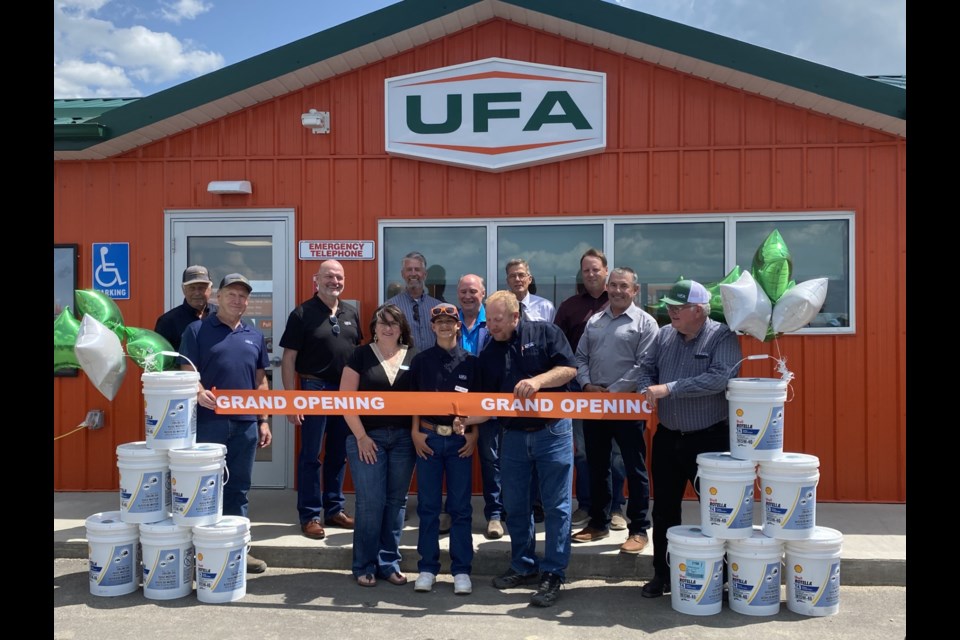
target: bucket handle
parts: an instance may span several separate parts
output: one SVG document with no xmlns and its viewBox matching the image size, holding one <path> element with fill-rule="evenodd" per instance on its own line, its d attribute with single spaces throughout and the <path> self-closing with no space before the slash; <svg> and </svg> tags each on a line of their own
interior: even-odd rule
<svg viewBox="0 0 960 640">
<path fill-rule="evenodd" d="M 795 377 L 795 374 L 787 369 L 786 364 L 786 358 L 777 358 L 768 354 L 754 354 L 743 358 L 730 368 L 728 375 L 742 363 L 748 360 L 752 360 L 773 359 L 777 364 L 777 370 L 781 375 L 780 379 L 788 382 L 789 395 L 785 402 L 790 403 L 794 397 L 794 390 L 792 386 L 792 381 Z"/>
<path fill-rule="evenodd" d="M 143 358 L 145 366 L 144 369 L 152 368 L 153 360 L 160 356 L 169 356 L 182 358 L 188 362 L 193 368 L 195 372 L 198 372 L 196 365 L 187 357 L 175 351 L 167 351 L 165 350 L 149 354 Z"/>
<path fill-rule="evenodd" d="M 229 481 L 230 474 L 229 471 L 229 467 L 224 464 L 223 470 L 223 474 L 224 478 L 222 482 L 222 486 L 225 486 Z"/>
</svg>

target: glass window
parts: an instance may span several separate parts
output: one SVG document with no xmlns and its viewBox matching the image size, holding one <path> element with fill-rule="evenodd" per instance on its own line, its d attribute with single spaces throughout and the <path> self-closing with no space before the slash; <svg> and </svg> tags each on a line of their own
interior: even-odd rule
<svg viewBox="0 0 960 640">
<path fill-rule="evenodd" d="M 850 258 L 849 251 L 850 225 L 848 219 L 800 220 L 790 220 L 779 219 L 758 221 L 736 221 L 736 261 L 742 270 L 751 269 L 754 254 L 774 229 L 778 230 L 790 253 L 792 260 L 792 280 L 797 283 L 816 278 L 828 278 L 826 300 L 820 312 L 808 326 L 813 327 L 850 327 Z"/>
<path fill-rule="evenodd" d="M 643 308 L 657 304 L 678 279 L 692 279 L 702 283 L 716 282 L 724 278 L 724 233 L 725 223 L 717 222 L 655 223 L 614 224 L 614 249 L 615 263 L 609 267 L 627 266 L 635 270 L 641 287 L 638 302 Z"/>
<path fill-rule="evenodd" d="M 430 295 L 444 301 L 457 303 L 456 289 L 459 278 L 466 273 L 474 273 L 482 276 L 486 273 L 487 251 L 487 232 L 485 226 L 468 226 L 447 225 L 442 226 L 419 226 L 383 227 L 383 260 L 381 267 L 383 274 L 383 294 L 381 300 L 386 300 L 403 290 L 401 274 L 403 256 L 414 251 L 422 253 L 427 261 L 426 289 Z"/>
<path fill-rule="evenodd" d="M 500 225 L 497 230 L 497 289 L 508 289 L 505 271 L 506 262 L 514 258 L 521 258 L 527 261 L 533 278 L 530 291 L 553 302 L 556 306 L 576 292 L 582 254 L 591 247 L 599 248 L 603 247 L 603 224 L 566 224 L 552 222 L 548 224 L 518 226 L 514 225 Z"/>
</svg>

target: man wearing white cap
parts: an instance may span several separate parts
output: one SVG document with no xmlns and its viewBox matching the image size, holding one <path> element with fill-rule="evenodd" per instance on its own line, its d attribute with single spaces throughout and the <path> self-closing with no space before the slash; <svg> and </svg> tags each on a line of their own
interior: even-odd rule
<svg viewBox="0 0 960 640">
<path fill-rule="evenodd" d="M 654 499 L 652 516 L 654 577 L 642 589 L 642 597 L 658 597 L 670 591 L 670 576 L 666 557 L 668 528 L 681 524 L 682 499 L 688 482 L 696 489 L 697 455 L 705 452 L 728 451 L 729 445 L 728 403 L 725 394 L 727 381 L 738 372 L 742 354 L 738 338 L 727 326 L 709 318 L 711 295 L 702 284 L 691 279 L 676 282 L 664 299 L 671 323 L 660 328 L 656 338 L 642 359 L 637 387 L 649 403 L 656 405 L 659 422 L 652 442 L 651 471 Z"/>
<path fill-rule="evenodd" d="M 182 304 L 164 313 L 157 319 L 154 331 L 169 341 L 174 350 L 179 350 L 182 334 L 184 330 L 190 323 L 216 313 L 217 309 L 216 305 L 208 303 L 212 292 L 212 282 L 206 267 L 199 265 L 194 265 L 186 268 L 182 276 L 182 289 L 184 296 L 184 300 Z"/>
</svg>

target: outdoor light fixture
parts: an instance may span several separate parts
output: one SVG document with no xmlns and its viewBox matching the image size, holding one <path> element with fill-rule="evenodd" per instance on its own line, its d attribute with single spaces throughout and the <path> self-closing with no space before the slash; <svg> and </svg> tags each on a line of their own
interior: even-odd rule
<svg viewBox="0 0 960 640">
<path fill-rule="evenodd" d="M 208 184 L 207 191 L 214 194 L 252 194 L 252 188 L 251 181 L 241 180 L 235 181 L 212 181 Z"/>
<path fill-rule="evenodd" d="M 311 108 L 309 112 L 301 114 L 301 122 L 303 127 L 310 129 L 315 134 L 327 134 L 330 130 L 330 116 L 329 112 L 322 112 Z"/>
</svg>

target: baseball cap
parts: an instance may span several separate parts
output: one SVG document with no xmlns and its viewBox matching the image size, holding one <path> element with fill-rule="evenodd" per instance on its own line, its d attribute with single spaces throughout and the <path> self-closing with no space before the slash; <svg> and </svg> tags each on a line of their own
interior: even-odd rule
<svg viewBox="0 0 960 640">
<path fill-rule="evenodd" d="M 183 273 L 182 280 L 182 284 L 186 285 L 201 282 L 212 284 L 207 268 L 200 265 L 194 265 L 186 268 Z"/>
<path fill-rule="evenodd" d="M 237 284 L 238 283 L 242 285 L 246 288 L 248 293 L 252 292 L 252 286 L 246 277 L 239 273 L 233 273 L 225 276 L 220 283 L 219 289 L 222 289 L 233 284 Z"/>
<path fill-rule="evenodd" d="M 700 304 L 709 303 L 711 299 L 711 295 L 701 283 L 691 280 L 681 280 L 674 284 L 668 293 L 662 300 L 665 303 L 671 305 Z"/>
<path fill-rule="evenodd" d="M 455 306 L 448 303 L 443 303 L 433 307 L 431 310 L 431 323 L 442 317 L 449 317 L 459 321 L 459 314 L 457 309 Z"/>
</svg>

